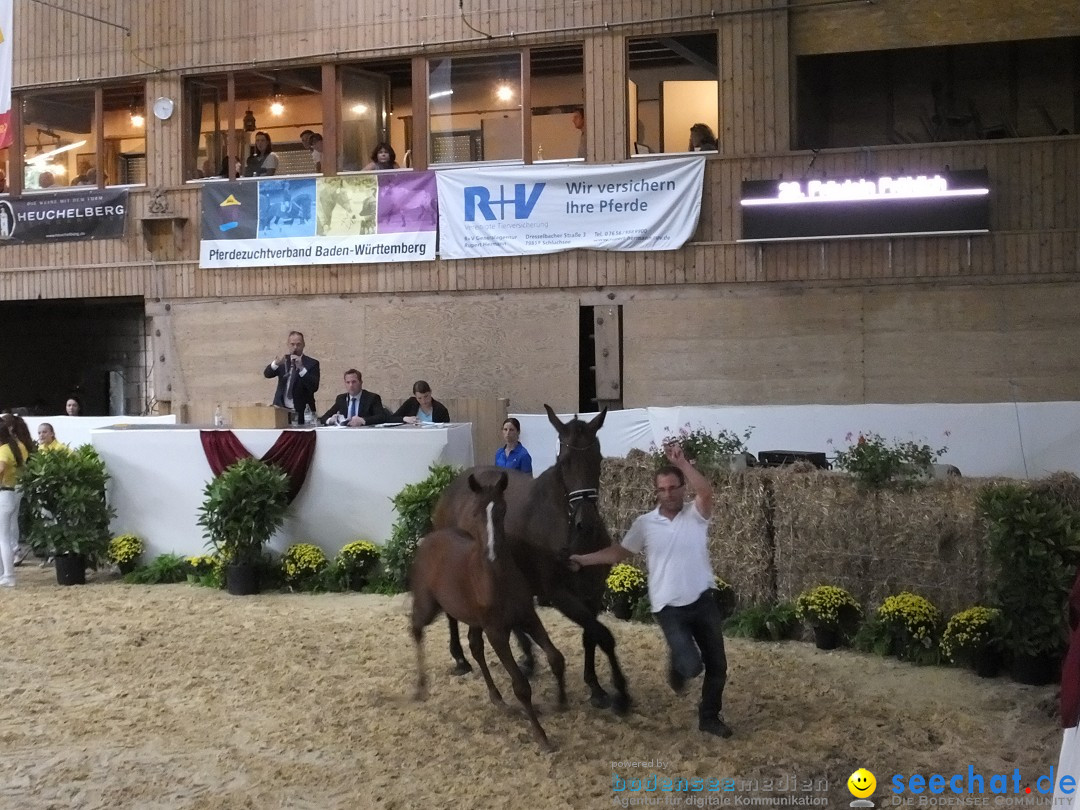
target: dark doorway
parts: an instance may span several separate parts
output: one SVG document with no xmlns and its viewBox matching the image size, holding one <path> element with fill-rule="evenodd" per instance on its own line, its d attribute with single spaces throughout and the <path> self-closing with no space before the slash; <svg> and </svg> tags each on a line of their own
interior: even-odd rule
<svg viewBox="0 0 1080 810">
<path fill-rule="evenodd" d="M 34 415 L 62 415 L 67 397 L 76 396 L 82 401 L 83 415 L 141 414 L 145 411 L 147 380 L 150 364 L 147 352 L 143 298 L 117 298 L 0 302 L 0 318 L 5 325 L 5 347 L 11 358 L 0 366 L 0 408 L 27 407 Z"/>
<path fill-rule="evenodd" d="M 622 353 L 621 349 L 622 321 L 621 305 L 607 305 L 594 307 L 582 306 L 579 311 L 579 412 L 595 412 L 606 406 L 612 409 L 622 409 Z"/>
</svg>

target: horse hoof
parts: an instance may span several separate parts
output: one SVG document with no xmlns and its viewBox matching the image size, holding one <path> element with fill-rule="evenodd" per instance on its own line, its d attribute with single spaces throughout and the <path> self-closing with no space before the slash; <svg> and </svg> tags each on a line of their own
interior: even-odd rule
<svg viewBox="0 0 1080 810">
<path fill-rule="evenodd" d="M 451 672 L 456 676 L 462 676 L 472 672 L 472 666 L 465 661 L 457 661 Z"/>
<path fill-rule="evenodd" d="M 628 713 L 631 705 L 631 701 L 629 695 L 625 694 L 619 694 L 612 702 L 612 710 L 618 715 L 624 715 Z"/>
<path fill-rule="evenodd" d="M 590 703 L 594 708 L 603 709 L 611 707 L 611 697 L 605 692 L 602 691 L 598 692 L 594 692 L 590 697 Z"/>
</svg>

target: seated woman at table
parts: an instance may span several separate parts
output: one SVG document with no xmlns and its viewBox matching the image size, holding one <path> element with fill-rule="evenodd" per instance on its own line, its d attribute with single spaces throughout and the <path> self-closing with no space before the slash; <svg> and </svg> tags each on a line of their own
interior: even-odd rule
<svg viewBox="0 0 1080 810">
<path fill-rule="evenodd" d="M 450 423 L 450 417 L 447 409 L 444 405 L 433 398 L 430 384 L 423 380 L 419 380 L 414 383 L 412 390 L 413 396 L 406 400 L 391 417 L 389 421 L 400 421 L 410 424 L 433 423 Z"/>
<path fill-rule="evenodd" d="M 509 416 L 503 423 L 502 429 L 505 445 L 497 450 L 495 460 L 496 466 L 532 473 L 532 463 L 531 456 L 523 445 L 519 443 L 520 431 L 520 423 L 518 419 Z"/>
</svg>

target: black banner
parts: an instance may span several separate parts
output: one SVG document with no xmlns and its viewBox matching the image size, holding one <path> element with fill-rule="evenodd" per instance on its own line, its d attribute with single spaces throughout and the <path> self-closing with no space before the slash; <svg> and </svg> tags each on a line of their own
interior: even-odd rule
<svg viewBox="0 0 1080 810">
<path fill-rule="evenodd" d="M 742 241 L 822 239 L 874 236 L 986 232 L 989 228 L 989 197 L 988 174 L 985 170 L 960 171 L 835 179 L 743 181 L 741 198 L 742 220 Z"/>
<path fill-rule="evenodd" d="M 128 189 L 94 189 L 18 197 L 0 197 L 0 245 L 38 243 L 57 241 L 120 238 L 124 235 L 128 202 Z"/>
</svg>

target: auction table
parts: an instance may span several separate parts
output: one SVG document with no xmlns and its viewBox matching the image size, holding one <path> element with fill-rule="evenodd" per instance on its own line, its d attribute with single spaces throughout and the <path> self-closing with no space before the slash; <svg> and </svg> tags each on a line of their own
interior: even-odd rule
<svg viewBox="0 0 1080 810">
<path fill-rule="evenodd" d="M 331 557 L 348 542 L 363 538 L 381 545 L 389 539 L 395 516 L 391 500 L 405 485 L 425 479 L 433 462 L 472 467 L 473 455 L 471 424 L 440 424 L 436 426 L 315 427 L 316 445 L 305 483 L 288 511 L 285 523 L 272 539 L 269 546 L 280 553 L 293 543 L 309 542 L 321 547 Z M 116 511 L 112 526 L 114 533 L 132 532 L 145 542 L 144 563 L 163 553 L 186 555 L 207 553 L 206 540 L 197 522 L 206 484 L 214 477 L 200 438 L 200 428 L 188 425 L 162 426 L 127 425 L 92 430 L 91 440 L 110 474 L 109 501 Z M 281 436 L 281 429 L 236 429 L 232 433 L 254 457 L 262 457 Z"/>
</svg>

